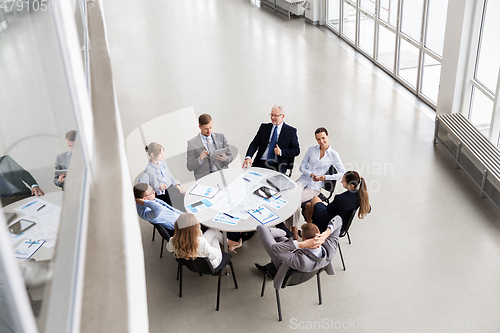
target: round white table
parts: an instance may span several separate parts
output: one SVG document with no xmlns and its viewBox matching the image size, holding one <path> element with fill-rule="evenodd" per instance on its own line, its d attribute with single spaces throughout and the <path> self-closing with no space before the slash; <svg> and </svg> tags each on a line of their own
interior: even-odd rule
<svg viewBox="0 0 500 333">
<path fill-rule="evenodd" d="M 187 191 L 184 200 L 184 205 L 186 206 L 201 200 L 203 198 L 199 196 L 190 194 L 192 189 L 199 184 L 223 189 L 248 170 L 255 171 L 268 177 L 278 175 L 278 172 L 272 170 L 261 168 L 253 167 L 248 169 L 236 168 L 223 169 L 217 172 L 211 173 L 195 182 Z M 212 221 L 219 211 L 210 207 L 195 213 L 195 215 L 200 223 L 207 227 L 222 231 L 224 235 L 224 248 L 227 253 L 226 232 L 242 232 L 255 231 L 260 222 L 251 216 L 246 219 L 242 219 L 235 225 L 231 225 L 224 223 Z M 265 225 L 273 226 L 290 218 L 300 205 L 301 194 L 297 185 L 292 181 L 295 184 L 293 188 L 280 192 L 281 198 L 289 202 L 278 210 L 266 205 L 266 207 L 280 217 Z M 265 180 L 261 180 L 261 184 L 271 187 Z M 247 195 L 254 195 L 252 192 Z M 214 198 L 219 194 L 217 193 Z"/>
</svg>

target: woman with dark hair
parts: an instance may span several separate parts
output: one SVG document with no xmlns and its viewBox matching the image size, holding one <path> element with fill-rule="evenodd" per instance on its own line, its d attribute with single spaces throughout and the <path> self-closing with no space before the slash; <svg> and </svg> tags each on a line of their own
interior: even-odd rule
<svg viewBox="0 0 500 333">
<path fill-rule="evenodd" d="M 180 182 L 173 177 L 168 168 L 166 163 L 163 159 L 164 148 L 160 144 L 153 142 L 144 148 L 150 157 L 150 160 L 144 172 L 144 173 L 148 175 L 148 183 L 154 190 L 156 194 L 156 198 L 160 199 L 172 206 L 172 202 L 167 190 L 170 186 L 175 187 L 182 195 L 186 192 L 180 187 Z"/>
<path fill-rule="evenodd" d="M 329 144 L 329 136 L 326 128 L 322 127 L 315 130 L 315 137 L 318 144 L 310 146 L 304 157 L 300 166 L 301 176 L 297 181 L 299 188 L 302 192 L 301 197 L 301 203 L 309 201 L 315 196 L 318 196 L 325 180 L 340 180 L 344 174 L 345 170 L 338 153 L 331 148 Z M 286 225 L 292 232 L 294 239 L 297 239 L 301 207 L 299 207 L 292 217 L 286 221 Z M 329 169 L 332 165 L 336 168 L 338 173 L 331 175 L 326 175 Z"/>
<path fill-rule="evenodd" d="M 342 185 L 347 191 L 335 196 L 332 202 L 326 206 L 319 197 L 315 196 L 310 202 L 306 204 L 305 212 L 306 222 L 316 224 L 321 232 L 325 231 L 330 220 L 334 217 L 338 215 L 345 221 L 351 212 L 359 207 L 358 217 L 362 219 L 370 212 L 369 195 L 368 197 L 366 182 L 356 171 L 347 171 L 342 178 Z"/>
</svg>

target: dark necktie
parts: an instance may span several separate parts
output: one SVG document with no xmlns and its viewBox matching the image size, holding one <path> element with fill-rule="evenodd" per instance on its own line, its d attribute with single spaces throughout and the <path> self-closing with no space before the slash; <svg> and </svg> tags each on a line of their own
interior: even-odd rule
<svg viewBox="0 0 500 333">
<path fill-rule="evenodd" d="M 274 128 L 273 135 L 272 135 L 270 143 L 269 142 L 267 161 L 270 162 L 274 162 L 275 158 L 274 147 L 275 149 L 277 138 L 277 126 L 274 126 Z"/>
</svg>

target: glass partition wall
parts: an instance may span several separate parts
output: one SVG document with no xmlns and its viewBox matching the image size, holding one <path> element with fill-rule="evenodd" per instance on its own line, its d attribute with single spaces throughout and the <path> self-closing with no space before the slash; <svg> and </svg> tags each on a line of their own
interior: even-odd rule
<svg viewBox="0 0 500 333">
<path fill-rule="evenodd" d="M 448 0 L 327 0 L 327 26 L 364 55 L 388 73 L 431 106 L 436 108 L 439 85 L 446 16 Z"/>
<path fill-rule="evenodd" d="M 86 53 L 80 54 L 81 47 L 86 44 L 85 13 L 81 3 L 75 2 L 71 4 L 58 0 L 36 0 L 24 1 L 0 0 L 0 142 L 0 190 L 2 206 L 0 216 L 0 284 L 0 332 L 45 332 L 47 327 L 59 327 L 55 331 L 68 332 L 78 321 L 73 310 L 79 307 L 75 303 L 81 259 L 81 249 L 85 232 L 85 209 L 89 176 L 89 148 L 82 125 L 82 100 L 86 98 L 85 109 L 89 106 L 84 79 Z M 78 99 L 75 95 L 75 67 L 70 65 L 68 43 L 61 39 L 61 27 L 65 24 L 57 20 L 64 8 L 71 14 L 73 29 L 64 29 L 64 34 L 68 35 L 78 30 L 80 43 L 75 42 L 77 70 L 84 92 Z M 21 219 L 36 222 L 28 230 L 17 230 L 14 225 Z"/>
</svg>

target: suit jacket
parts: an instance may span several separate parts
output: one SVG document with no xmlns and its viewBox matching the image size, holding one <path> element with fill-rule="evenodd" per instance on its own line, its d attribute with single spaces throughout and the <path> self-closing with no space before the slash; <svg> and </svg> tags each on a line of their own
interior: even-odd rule
<svg viewBox="0 0 500 333">
<path fill-rule="evenodd" d="M 0 157 L 0 175 L 2 176 L 18 189 L 21 191 L 17 194 L 31 194 L 31 186 L 37 184 L 35 180 L 30 173 L 23 168 L 8 155 Z M 23 181 L 30 186 L 30 188 L 27 188 Z"/>
<path fill-rule="evenodd" d="M 64 153 L 57 155 L 55 165 L 55 170 L 66 170 L 68 169 L 70 160 L 72 155 L 72 151 L 69 151 Z M 60 175 L 54 174 L 54 184 L 59 187 L 63 188 L 65 183 L 60 183 L 59 180 L 59 176 Z"/>
<path fill-rule="evenodd" d="M 195 179 L 197 180 L 207 175 L 211 172 L 212 166 L 215 164 L 218 170 L 227 168 L 229 163 L 231 163 L 233 159 L 232 153 L 228 147 L 228 143 L 225 137 L 222 133 L 211 133 L 217 150 L 218 149 L 227 148 L 226 153 L 228 160 L 225 162 L 217 160 L 208 156 L 204 158 L 201 165 L 198 160 L 200 153 L 206 149 L 199 134 L 187 142 L 187 169 L 194 172 Z"/>
<path fill-rule="evenodd" d="M 285 172 L 288 166 L 293 166 L 294 157 L 300 155 L 300 149 L 297 134 L 297 129 L 284 123 L 283 124 L 277 143 L 282 152 L 282 156 L 277 156 L 277 160 L 280 167 L 280 172 Z M 262 157 L 268 145 L 273 125 L 272 123 L 263 123 L 252 141 L 249 146 L 245 156 L 253 157 L 253 156 L 257 150 L 257 154 L 254 160 L 260 160 Z"/>
<path fill-rule="evenodd" d="M 311 272 L 325 267 L 327 274 L 331 275 L 335 274 L 332 262 L 333 257 L 337 250 L 339 236 L 342 225 L 342 219 L 337 215 L 329 224 L 329 226 L 333 226 L 333 231 L 322 245 L 324 256 L 325 257 L 319 258 L 312 253 L 310 249 L 297 249 L 292 239 L 287 239 L 286 241 L 278 242 L 272 245 L 272 249 L 275 254 L 282 262 L 274 279 L 274 287 L 277 289 L 281 288 L 284 277 L 290 268 L 305 272 Z"/>
</svg>

